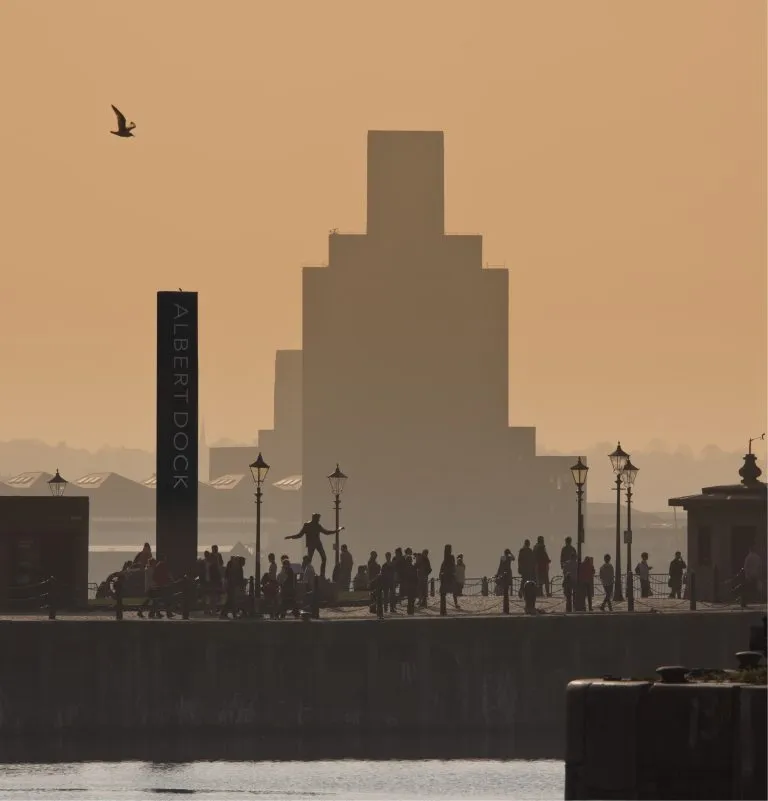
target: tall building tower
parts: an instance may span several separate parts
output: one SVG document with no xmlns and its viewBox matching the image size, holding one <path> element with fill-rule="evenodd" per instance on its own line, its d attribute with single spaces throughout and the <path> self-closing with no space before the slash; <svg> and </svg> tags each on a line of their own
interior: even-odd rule
<svg viewBox="0 0 768 801">
<path fill-rule="evenodd" d="M 567 474 L 567 458 L 544 464 L 535 457 L 535 430 L 508 428 L 508 272 L 504 269 L 482 269 L 482 236 L 444 234 L 443 133 L 374 131 L 368 133 L 368 214 L 366 235 L 330 234 L 328 267 L 303 269 L 303 514 L 329 511 L 332 505 L 326 477 L 338 463 L 349 478 L 341 503 L 349 541 L 362 556 L 365 550 L 403 545 L 436 548 L 449 541 L 460 551 L 463 542 L 485 543 L 493 554 L 512 532 L 530 527 L 536 504 L 543 500 L 553 514 L 558 515 L 546 488 Z"/>
</svg>

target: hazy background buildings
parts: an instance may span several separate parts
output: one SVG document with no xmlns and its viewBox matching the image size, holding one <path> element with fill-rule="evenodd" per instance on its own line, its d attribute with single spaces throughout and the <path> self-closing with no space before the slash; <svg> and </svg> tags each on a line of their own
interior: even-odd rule
<svg viewBox="0 0 768 801">
<path fill-rule="evenodd" d="M 4 89 L 0 268 L 7 279 L 0 303 L 0 341 L 3 345 L 0 440 L 37 438 L 95 450 L 105 444 L 152 449 L 154 428 L 154 302 L 158 288 L 196 289 L 201 295 L 201 406 L 211 442 L 227 437 L 247 443 L 272 426 L 274 352 L 301 348 L 301 267 L 327 262 L 327 231 L 365 231 L 365 137 L 368 129 L 445 130 L 446 232 L 483 234 L 483 263 L 509 268 L 509 422 L 537 426 L 539 445 L 569 454 L 618 437 L 634 452 L 656 438 L 698 451 L 709 443 L 740 452 L 766 419 L 765 256 L 765 4 L 759 0 L 679 0 L 673 3 L 486 1 L 472 8 L 450 0 L 369 4 L 328 0 L 323 4 L 234 0 L 220 7 L 195 0 L 118 4 L 89 0 L 42 4 L 4 0 L 0 28 L 0 69 L 25 76 Z M 132 141 L 110 136 L 113 101 L 139 124 Z"/>
</svg>

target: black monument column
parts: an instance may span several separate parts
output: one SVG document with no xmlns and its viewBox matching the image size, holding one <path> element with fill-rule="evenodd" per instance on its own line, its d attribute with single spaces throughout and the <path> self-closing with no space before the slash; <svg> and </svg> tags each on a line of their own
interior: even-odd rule
<svg viewBox="0 0 768 801">
<path fill-rule="evenodd" d="M 157 292 L 157 373 L 156 440 L 156 555 L 167 560 L 171 571 L 176 578 L 193 572 L 197 557 L 198 533 L 197 529 L 198 511 L 198 296 L 196 292 Z"/>
</svg>

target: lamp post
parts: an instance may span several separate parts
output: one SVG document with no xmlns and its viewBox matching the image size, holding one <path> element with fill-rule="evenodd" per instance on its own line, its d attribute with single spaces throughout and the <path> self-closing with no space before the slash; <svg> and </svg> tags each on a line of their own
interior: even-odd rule
<svg viewBox="0 0 768 801">
<path fill-rule="evenodd" d="M 57 468 L 54 477 L 47 482 L 52 496 L 55 497 L 61 497 L 64 495 L 67 486 L 69 482 L 62 478 Z"/>
<path fill-rule="evenodd" d="M 583 462 L 581 456 L 579 456 L 576 464 L 570 468 L 577 490 L 577 574 L 575 598 L 575 606 L 577 611 L 584 611 L 584 594 L 579 575 L 581 569 L 582 555 L 582 544 L 584 540 L 584 536 L 583 513 L 582 508 L 584 491 L 584 487 L 586 483 L 588 468 Z"/>
<path fill-rule="evenodd" d="M 627 458 L 622 474 L 623 482 L 626 488 L 627 506 L 627 529 L 625 534 L 625 538 L 627 549 L 627 563 L 626 596 L 628 607 L 628 611 L 634 611 L 634 587 L 632 575 L 632 540 L 631 507 L 633 492 L 633 486 L 639 469 L 632 464 L 630 459 Z"/>
<path fill-rule="evenodd" d="M 260 451 L 256 461 L 249 466 L 256 488 L 255 496 L 256 500 L 256 527 L 255 560 L 254 593 L 256 597 L 260 597 L 261 583 L 261 518 L 262 486 L 265 479 L 270 468 L 263 458 Z"/>
<path fill-rule="evenodd" d="M 615 573 L 616 579 L 614 589 L 614 602 L 623 602 L 621 575 L 622 577 L 621 562 L 621 503 L 622 473 L 626 464 L 629 459 L 629 455 L 621 448 L 620 441 L 615 451 L 608 455 L 615 475 L 616 507 L 616 525 L 615 544 L 616 548 L 615 559 Z"/>
<path fill-rule="evenodd" d="M 327 477 L 329 481 L 331 491 L 334 496 L 335 522 L 335 558 L 334 562 L 335 566 L 339 566 L 340 557 L 339 538 L 340 516 L 340 496 L 343 491 L 347 477 L 340 469 L 337 462 L 335 471 Z"/>
</svg>

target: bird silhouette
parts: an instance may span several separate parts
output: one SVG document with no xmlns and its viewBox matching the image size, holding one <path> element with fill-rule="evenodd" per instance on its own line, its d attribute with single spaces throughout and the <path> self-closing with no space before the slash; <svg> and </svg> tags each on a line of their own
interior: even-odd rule
<svg viewBox="0 0 768 801">
<path fill-rule="evenodd" d="M 132 131 L 136 126 L 134 122 L 131 122 L 130 125 L 126 125 L 126 118 L 118 108 L 113 105 L 111 106 L 117 117 L 118 127 L 118 131 L 111 131 L 112 134 L 122 137 L 133 137 Z"/>
</svg>

